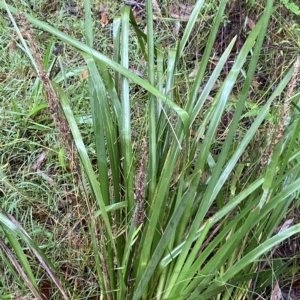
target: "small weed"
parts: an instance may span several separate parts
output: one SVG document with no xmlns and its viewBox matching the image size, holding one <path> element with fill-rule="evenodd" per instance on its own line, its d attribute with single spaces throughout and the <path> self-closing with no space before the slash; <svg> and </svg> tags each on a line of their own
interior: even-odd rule
<svg viewBox="0 0 300 300">
<path fill-rule="evenodd" d="M 281 0 L 283 5 L 290 11 L 294 14 L 296 15 L 300 15 L 300 6 L 296 5 L 296 3 L 291 0 L 292 1 L 288 0 Z"/>
</svg>

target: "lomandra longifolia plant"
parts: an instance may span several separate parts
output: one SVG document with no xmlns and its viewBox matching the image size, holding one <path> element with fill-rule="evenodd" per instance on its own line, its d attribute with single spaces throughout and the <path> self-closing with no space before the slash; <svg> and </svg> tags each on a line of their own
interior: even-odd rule
<svg viewBox="0 0 300 300">
<path fill-rule="evenodd" d="M 109 300 L 141 299 L 239 299 L 250 293 L 261 293 L 284 271 L 278 263 L 270 268 L 271 251 L 281 242 L 300 231 L 300 225 L 293 224 L 278 231 L 291 204 L 297 197 L 300 187 L 298 151 L 295 146 L 299 130 L 298 118 L 287 118 L 291 114 L 296 114 L 291 105 L 297 106 L 299 94 L 293 95 L 293 87 L 298 70 L 298 63 L 287 71 L 284 77 L 266 97 L 257 114 L 237 139 L 237 131 L 242 125 L 242 115 L 256 69 L 273 6 L 273 0 L 266 1 L 263 13 L 249 32 L 247 38 L 236 56 L 226 77 L 220 76 L 236 42 L 235 37 L 221 55 L 213 69 L 208 67 L 219 28 L 226 10 L 227 1 L 220 0 L 196 75 L 192 83 L 182 79 L 179 71 L 183 64 L 187 43 L 192 40 L 196 28 L 200 24 L 206 1 L 197 1 L 183 31 L 174 45 L 164 48 L 155 42 L 152 0 L 145 0 L 147 34 L 137 25 L 130 6 L 124 6 L 120 16 L 116 16 L 112 23 L 113 55 L 109 56 L 94 49 L 94 24 L 90 0 L 84 1 L 85 44 L 29 14 L 22 13 L 22 24 L 14 22 L 20 11 L 0 0 L 1 11 L 7 12 L 23 45 L 23 49 L 31 60 L 47 99 L 55 102 L 57 113 L 53 117 L 58 128 L 57 116 L 67 125 L 57 132 L 78 177 L 77 183 L 83 196 L 77 204 L 78 214 L 88 215 L 85 236 L 92 244 L 92 277 L 96 284 L 93 288 L 85 286 L 79 290 L 61 278 L 59 266 L 40 249 L 16 220 L 4 212 L 0 213 L 0 220 L 6 240 L 15 251 L 25 283 L 36 298 L 41 299 L 36 270 L 28 261 L 19 239 L 23 240 L 37 258 L 57 289 L 57 299 L 75 299 L 87 294 Z M 91 135 L 97 165 L 92 162 L 67 93 L 68 74 L 63 71 L 51 82 L 43 67 L 42 56 L 33 45 L 35 28 L 46 31 L 82 57 L 81 65 L 88 71 L 89 112 L 93 128 Z M 253 155 L 245 163 L 244 158 L 260 127 L 266 120 L 273 102 L 282 97 L 282 120 L 273 126 L 276 139 L 268 145 L 265 154 L 257 152 L 261 157 L 261 165 Z M 237 82 L 241 85 L 235 95 L 238 100 L 220 149 L 214 149 L 226 107 Z M 128 69 L 131 58 L 130 45 L 132 37 L 137 41 L 141 57 L 146 62 L 147 72 L 142 78 Z M 143 124 L 132 128 L 139 105 L 143 104 Z M 132 86 L 147 94 L 147 98 L 135 99 Z M 26 41 L 21 34 L 25 27 L 32 38 Z M 13 268 L 17 269 L 10 254 L 6 253 Z M 219 90 L 212 93 L 217 81 Z M 185 90 L 184 102 L 181 94 Z M 260 264 L 264 260 L 264 269 Z"/>
</svg>

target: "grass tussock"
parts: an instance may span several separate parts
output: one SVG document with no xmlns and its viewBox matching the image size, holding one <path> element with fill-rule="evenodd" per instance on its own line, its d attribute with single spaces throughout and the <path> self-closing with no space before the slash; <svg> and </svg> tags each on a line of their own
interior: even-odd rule
<svg viewBox="0 0 300 300">
<path fill-rule="evenodd" d="M 139 1 L 69 1 L 42 1 L 32 4 L 0 1 L 1 17 L 1 58 L 0 81 L 1 97 L 0 136 L 0 192 L 1 200 L 0 225 L 1 270 L 0 283 L 1 299 L 149 299 L 298 299 L 298 243 L 300 227 L 298 215 L 300 178 L 299 173 L 299 27 L 295 21 L 299 17 L 292 10 L 276 1 Z"/>
</svg>

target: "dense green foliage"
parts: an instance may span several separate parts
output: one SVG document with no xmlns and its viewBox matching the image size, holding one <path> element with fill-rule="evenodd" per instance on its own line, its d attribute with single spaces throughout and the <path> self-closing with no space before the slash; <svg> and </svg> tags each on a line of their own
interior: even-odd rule
<svg viewBox="0 0 300 300">
<path fill-rule="evenodd" d="M 300 225 L 295 222 L 290 226 L 283 226 L 290 208 L 298 203 L 300 186 L 299 105 L 300 93 L 293 93 L 298 67 L 297 63 L 285 71 L 284 76 L 265 93 L 261 103 L 251 105 L 250 94 L 254 92 L 253 84 L 268 25 L 274 6 L 272 0 L 267 0 L 262 13 L 233 60 L 228 72 L 223 75 L 238 38 L 233 38 L 213 67 L 209 67 L 218 31 L 224 17 L 227 1 L 221 0 L 214 17 L 195 77 L 191 80 L 183 75 L 185 52 L 199 22 L 205 0 L 198 0 L 180 37 L 172 47 L 164 47 L 155 42 L 152 0 L 146 0 L 147 34 L 140 29 L 129 7 L 125 6 L 120 16 L 116 16 L 112 25 L 113 53 L 111 57 L 94 49 L 94 26 L 90 1 L 86 0 L 84 10 L 85 43 L 28 14 L 19 15 L 16 23 L 17 9 L 0 0 L 0 8 L 7 11 L 22 46 L 38 76 L 32 87 L 32 95 L 44 95 L 59 136 L 60 147 L 56 155 L 62 169 L 71 171 L 70 183 L 78 186 L 78 194 L 74 208 L 85 239 L 91 247 L 78 250 L 78 259 L 87 256 L 92 260 L 91 273 L 96 286 L 77 289 L 63 278 L 60 266 L 25 230 L 10 214 L 4 211 L 0 212 L 0 222 L 4 238 L 0 240 L 2 249 L 10 248 L 5 253 L 13 275 L 22 277 L 24 282 L 19 283 L 24 289 L 28 288 L 38 299 L 42 299 L 39 278 L 41 271 L 33 267 L 32 256 L 36 258 L 53 283 L 53 299 L 78 299 L 101 295 L 102 299 L 241 299 L 247 295 L 261 294 L 286 271 L 289 264 L 282 260 L 272 260 L 272 250 L 283 241 L 300 232 Z M 92 125 L 88 134 L 84 130 L 73 101 L 84 101 L 68 94 L 68 87 L 73 77 L 87 70 L 88 120 Z M 82 56 L 81 65 L 66 73 L 62 64 L 59 72 L 51 81 L 48 75 L 55 62 L 53 54 L 57 38 Z M 146 62 L 147 73 L 144 78 L 129 69 L 132 32 L 139 49 L 140 59 Z M 47 52 L 42 58 L 34 46 L 34 33 L 27 23 L 54 36 L 48 41 Z M 267 123 L 273 128 L 269 133 L 269 138 L 257 141 L 260 128 Z M 13 187 L 3 168 L 0 172 L 1 183 L 9 190 Z M 46 108 L 44 103 L 34 103 L 29 117 Z M 11 257 L 16 257 L 23 272 L 21 276 Z M 222 126 L 229 109 L 231 115 L 225 130 Z M 144 92 L 140 99 L 134 99 L 134 89 Z M 281 106 L 277 115 L 270 109 L 275 105 Z M 222 141 L 218 141 L 220 131 L 224 131 Z M 34 124 L 36 129 L 41 130 L 41 124 Z M 29 37 L 24 40 L 24 30 Z"/>
</svg>

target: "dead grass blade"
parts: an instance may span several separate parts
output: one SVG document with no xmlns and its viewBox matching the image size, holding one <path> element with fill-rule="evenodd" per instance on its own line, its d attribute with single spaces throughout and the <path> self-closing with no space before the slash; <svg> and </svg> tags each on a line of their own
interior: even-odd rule
<svg viewBox="0 0 300 300">
<path fill-rule="evenodd" d="M 31 282 L 26 274 L 16 259 L 14 255 L 11 251 L 7 246 L 1 237 L 0 238 L 0 246 L 5 254 L 12 264 L 20 276 L 24 281 L 24 282 L 26 285 L 30 290 L 37 300 L 43 300 L 42 298 Z"/>
<path fill-rule="evenodd" d="M 55 284 L 61 293 L 63 297 L 64 300 L 69 300 L 69 298 L 66 291 L 64 289 L 60 282 L 59 278 L 48 264 L 34 248 L 29 245 L 32 251 L 37 258 L 40 262 L 43 267 Z M 6 215 L 21 232 L 25 235 L 31 240 L 30 236 L 28 234 L 19 222 L 11 215 L 7 213 L 5 213 Z"/>
</svg>

